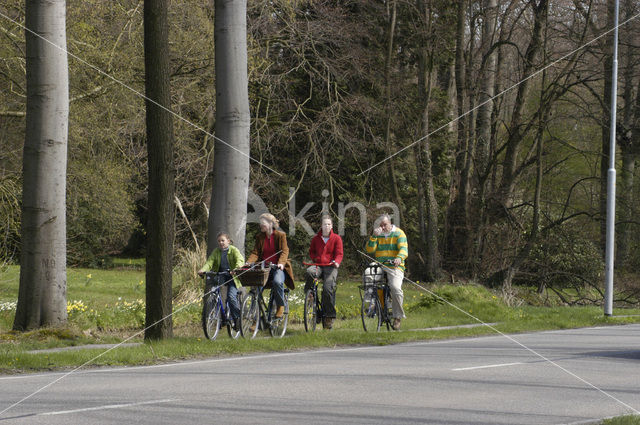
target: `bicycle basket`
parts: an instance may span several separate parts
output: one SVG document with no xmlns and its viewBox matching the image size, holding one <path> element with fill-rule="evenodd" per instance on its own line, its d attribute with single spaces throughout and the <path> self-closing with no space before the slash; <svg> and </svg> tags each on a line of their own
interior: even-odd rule
<svg viewBox="0 0 640 425">
<path fill-rule="evenodd" d="M 370 285 L 374 285 L 383 282 L 384 276 L 384 272 L 381 266 L 377 263 L 370 263 L 368 267 L 364 269 L 363 276 L 363 283 L 365 286 Z"/>
<path fill-rule="evenodd" d="M 269 269 L 252 269 L 248 270 L 238 270 L 237 278 L 238 277 L 243 286 L 256 286 L 261 287 L 265 285 L 268 279 L 269 275 Z"/>
</svg>

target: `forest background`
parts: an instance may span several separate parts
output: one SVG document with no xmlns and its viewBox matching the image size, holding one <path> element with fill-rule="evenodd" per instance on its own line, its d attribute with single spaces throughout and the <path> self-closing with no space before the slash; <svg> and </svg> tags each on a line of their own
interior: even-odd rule
<svg viewBox="0 0 640 425">
<path fill-rule="evenodd" d="M 359 203 L 365 206 L 368 230 L 381 211 L 376 204 L 390 201 L 399 207 L 400 221 L 410 244 L 409 272 L 413 280 L 474 279 L 490 286 L 535 285 L 539 290 L 578 291 L 580 301 L 592 301 L 593 291 L 602 293 L 606 180 L 611 88 L 613 2 L 604 0 L 456 1 L 433 0 L 249 1 L 247 15 L 252 158 L 249 185 L 289 232 L 289 205 L 294 187 L 297 212 L 308 202 L 316 202 L 304 217 L 317 229 L 323 200 L 336 217 L 340 204 Z M 67 185 L 68 262 L 72 265 L 104 265 L 114 253 L 142 257 L 146 241 L 147 167 L 144 98 L 71 56 L 69 60 L 70 100 Z M 634 167 L 640 150 L 640 3 L 621 0 L 619 53 L 617 234 L 616 262 L 619 302 L 640 290 L 636 271 L 640 265 L 638 174 Z M 68 51 L 142 94 L 144 77 L 142 1 L 110 0 L 67 1 Z M 24 30 L 7 20 L 0 20 L 0 260 L 6 263 L 18 262 L 20 245 L 21 170 L 26 111 Z M 169 5 L 172 111 L 190 122 L 215 134 L 214 7 L 210 0 L 173 1 Z M 212 173 L 214 139 L 183 120 L 174 120 L 177 203 L 184 214 L 176 214 L 176 258 L 201 246 L 206 237 Z M 345 212 L 346 271 L 356 273 L 363 258 L 356 252 L 365 243 L 359 227 L 360 210 L 353 208 Z M 288 237 L 293 259 L 300 263 L 306 256 L 310 236 L 300 228 Z M 6 0 L 0 11 L 17 22 L 25 22 L 23 1 Z M 247 239 L 249 246 L 257 227 L 249 225 Z"/>
</svg>

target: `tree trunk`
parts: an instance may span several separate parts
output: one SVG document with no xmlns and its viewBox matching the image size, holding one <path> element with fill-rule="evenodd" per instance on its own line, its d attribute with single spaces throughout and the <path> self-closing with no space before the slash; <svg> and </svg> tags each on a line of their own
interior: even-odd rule
<svg viewBox="0 0 640 425">
<path fill-rule="evenodd" d="M 215 56 L 216 90 L 216 133 L 214 163 L 214 175 L 209 218 L 208 239 L 208 251 L 211 252 L 216 245 L 217 234 L 222 231 L 229 233 L 235 245 L 244 253 L 249 180 L 250 118 L 248 91 L 246 23 L 246 0 L 215 0 Z"/>
<path fill-rule="evenodd" d="M 511 205 L 511 199 L 515 186 L 517 176 L 516 174 L 518 154 L 522 143 L 524 139 L 524 132 L 523 128 L 524 124 L 523 115 L 527 96 L 532 79 L 527 79 L 518 86 L 515 102 L 508 130 L 509 134 L 506 144 L 505 158 L 503 164 L 503 174 L 497 196 L 499 203 L 499 208 L 508 207 Z M 531 2 L 534 14 L 534 25 L 531 40 L 526 50 L 523 66 L 522 78 L 529 77 L 537 65 L 534 62 L 541 48 L 542 30 L 546 25 L 548 0 L 540 0 L 536 6 L 536 2 Z"/>
<path fill-rule="evenodd" d="M 547 121 L 548 122 L 552 105 L 550 99 L 548 104 L 544 106 L 545 99 L 546 73 L 544 69 L 542 73 L 539 101 L 540 105 L 537 118 L 538 123 L 535 140 L 536 144 L 536 177 L 534 197 L 531 230 L 526 240 L 524 247 L 517 253 L 515 258 L 508 268 L 506 274 L 502 287 L 503 294 L 508 303 L 510 301 L 512 293 L 512 281 L 521 266 L 530 254 L 537 241 L 540 228 L 541 202 L 543 171 L 544 135 Z M 547 12 L 545 9 L 544 14 L 545 29 L 544 36 L 544 45 L 543 54 L 546 54 L 546 40 L 547 30 L 546 18 Z"/>
<path fill-rule="evenodd" d="M 438 206 L 435 194 L 432 165 L 430 141 L 428 137 L 430 120 L 429 108 L 431 97 L 433 77 L 432 73 L 433 69 L 429 52 L 423 47 L 419 56 L 418 79 L 418 98 L 422 100 L 422 114 L 420 126 L 421 131 L 419 137 L 424 138 L 423 142 L 415 145 L 416 160 L 418 175 L 418 193 L 421 240 L 423 246 L 425 273 L 424 280 L 429 281 L 435 281 L 439 275 L 440 267 L 440 256 L 438 242 Z M 427 23 L 427 33 L 431 34 L 431 5 L 422 0 L 418 0 L 417 5 Z"/>
<path fill-rule="evenodd" d="M 172 281 L 173 247 L 175 231 L 175 208 L 174 203 L 175 179 L 173 122 L 171 113 L 170 76 L 167 14 L 168 0 L 144 0 L 144 46 L 145 68 L 147 145 L 149 182 L 148 187 L 148 214 L 146 227 L 147 239 L 146 266 L 146 302 L 145 339 L 164 339 L 172 336 Z"/>
<path fill-rule="evenodd" d="M 20 280 L 18 301 L 14 325 L 15 330 L 25 330 L 45 326 L 53 326 L 65 323 L 67 318 L 66 301 L 66 222 L 65 211 L 67 148 L 69 106 L 65 17 L 66 9 L 65 0 L 26 0 L 26 27 L 43 37 L 47 41 L 25 30 L 26 42 L 27 106 L 25 139 L 23 159 L 23 188 L 21 238 Z"/>
<path fill-rule="evenodd" d="M 486 221 L 486 197 L 489 174 L 489 159 L 494 142 L 492 138 L 492 118 L 494 114 L 494 103 L 492 99 L 495 93 L 496 77 L 496 59 L 497 53 L 491 49 L 494 42 L 497 23 L 497 0 L 484 0 L 483 10 L 484 16 L 482 31 L 481 51 L 484 57 L 484 65 L 480 71 L 480 85 L 477 132 L 476 137 L 476 174 L 478 178 L 478 194 L 475 203 L 475 209 L 478 213 L 478 218 L 474 224 L 474 241 L 472 259 L 474 277 L 478 272 L 482 256 L 484 232 L 484 225 Z"/>
<path fill-rule="evenodd" d="M 476 163 L 476 170 L 482 180 L 480 186 L 484 186 L 487 171 L 489 154 L 489 149 L 491 138 L 491 130 L 493 107 L 493 102 L 496 72 L 496 52 L 490 52 L 494 39 L 497 21 L 497 0 L 484 0 L 484 20 L 482 30 L 482 35 L 481 50 L 485 60 L 484 65 L 481 69 L 479 79 L 480 85 L 477 132 Z"/>
<path fill-rule="evenodd" d="M 386 117 L 384 141 L 386 150 L 385 154 L 389 154 L 395 150 L 392 145 L 391 138 L 391 126 L 393 106 L 391 96 L 391 65 L 394 52 L 394 42 L 397 12 L 397 2 L 392 0 L 390 13 L 386 56 L 385 57 L 385 110 Z M 398 207 L 400 217 L 398 217 L 401 224 L 403 221 L 402 217 L 403 213 L 402 201 L 399 192 L 394 164 L 395 162 L 394 158 L 390 158 L 386 163 L 387 171 L 389 179 L 392 197 L 394 202 Z"/>
<path fill-rule="evenodd" d="M 617 229 L 616 263 L 621 268 L 625 266 L 629 258 L 631 247 L 631 239 L 634 228 L 630 222 L 634 219 L 633 207 L 634 177 L 636 159 L 640 145 L 640 132 L 634 123 L 640 123 L 640 92 L 636 96 L 635 103 L 633 98 L 634 62 L 634 52 L 635 46 L 627 44 L 625 50 L 625 66 L 623 75 L 624 87 L 624 92 L 623 96 L 624 102 L 622 133 L 618 135 L 618 141 L 623 140 L 620 144 L 622 155 L 622 164 L 620 200 L 618 209 L 619 213 L 619 222 Z M 626 19 L 630 18 L 634 13 L 632 1 L 628 0 L 625 3 Z M 637 87 L 640 88 L 640 81 Z"/>
<path fill-rule="evenodd" d="M 461 117 L 456 121 L 457 135 L 457 144 L 455 158 L 455 167 L 451 180 L 451 196 L 453 200 L 447 211 L 446 243 L 445 247 L 446 257 L 449 267 L 460 270 L 466 270 L 469 244 L 468 211 L 466 207 L 468 188 L 465 179 L 469 176 L 464 172 L 467 164 L 468 146 L 468 116 L 464 115 L 468 106 L 468 96 L 466 79 L 464 50 L 465 40 L 465 29 L 467 0 L 460 0 L 458 3 L 455 58 L 455 77 L 457 116 Z"/>
</svg>

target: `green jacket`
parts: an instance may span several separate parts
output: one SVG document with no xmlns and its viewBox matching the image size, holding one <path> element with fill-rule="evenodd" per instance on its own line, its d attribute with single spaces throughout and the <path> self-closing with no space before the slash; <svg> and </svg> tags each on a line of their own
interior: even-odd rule
<svg viewBox="0 0 640 425">
<path fill-rule="evenodd" d="M 202 271 L 219 271 L 221 259 L 221 249 L 217 247 L 210 255 L 201 270 Z M 243 256 L 235 246 L 231 245 L 230 244 L 228 254 L 228 261 L 231 271 L 244 265 L 245 261 Z M 240 288 L 242 285 L 239 279 L 235 275 L 233 278 L 236 287 Z"/>
</svg>

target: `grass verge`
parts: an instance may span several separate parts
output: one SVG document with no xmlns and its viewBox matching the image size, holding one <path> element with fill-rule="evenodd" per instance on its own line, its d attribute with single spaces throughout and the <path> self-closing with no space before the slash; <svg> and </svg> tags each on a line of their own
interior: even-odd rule
<svg viewBox="0 0 640 425">
<path fill-rule="evenodd" d="M 20 333 L 11 331 L 17 293 L 18 267 L 7 267 L 0 275 L 3 284 L 0 290 L 0 374 L 70 368 L 85 364 L 89 366 L 142 365 L 187 359 L 328 347 L 396 343 L 495 334 L 495 330 L 485 326 L 434 330 L 430 328 L 480 323 L 473 316 L 486 323 L 497 323 L 495 329 L 507 333 L 621 324 L 640 322 L 640 309 L 614 310 L 614 317 L 604 317 L 601 307 L 544 307 L 527 305 L 508 307 L 498 295 L 480 286 L 429 285 L 428 289 L 439 296 L 434 296 L 407 283 L 404 287 L 406 317 L 399 332 L 364 333 L 359 317 L 360 299 L 356 281 L 342 281 L 339 285 L 336 304 L 339 318 L 331 331 L 318 330 L 314 333 L 306 333 L 301 323 L 302 313 L 303 285 L 299 284 L 290 297 L 290 327 L 284 339 L 272 339 L 262 334 L 255 340 L 231 340 L 223 330 L 216 341 L 208 341 L 203 336 L 200 323 L 200 303 L 198 298 L 182 300 L 174 305 L 174 339 L 144 343 L 141 334 L 128 341 L 143 343 L 137 346 L 120 347 L 106 352 L 104 348 L 42 353 L 29 351 L 63 347 L 121 342 L 140 332 L 144 322 L 144 271 L 127 269 L 97 270 L 71 268 L 68 272 L 68 303 L 69 321 L 67 327 Z"/>
</svg>

